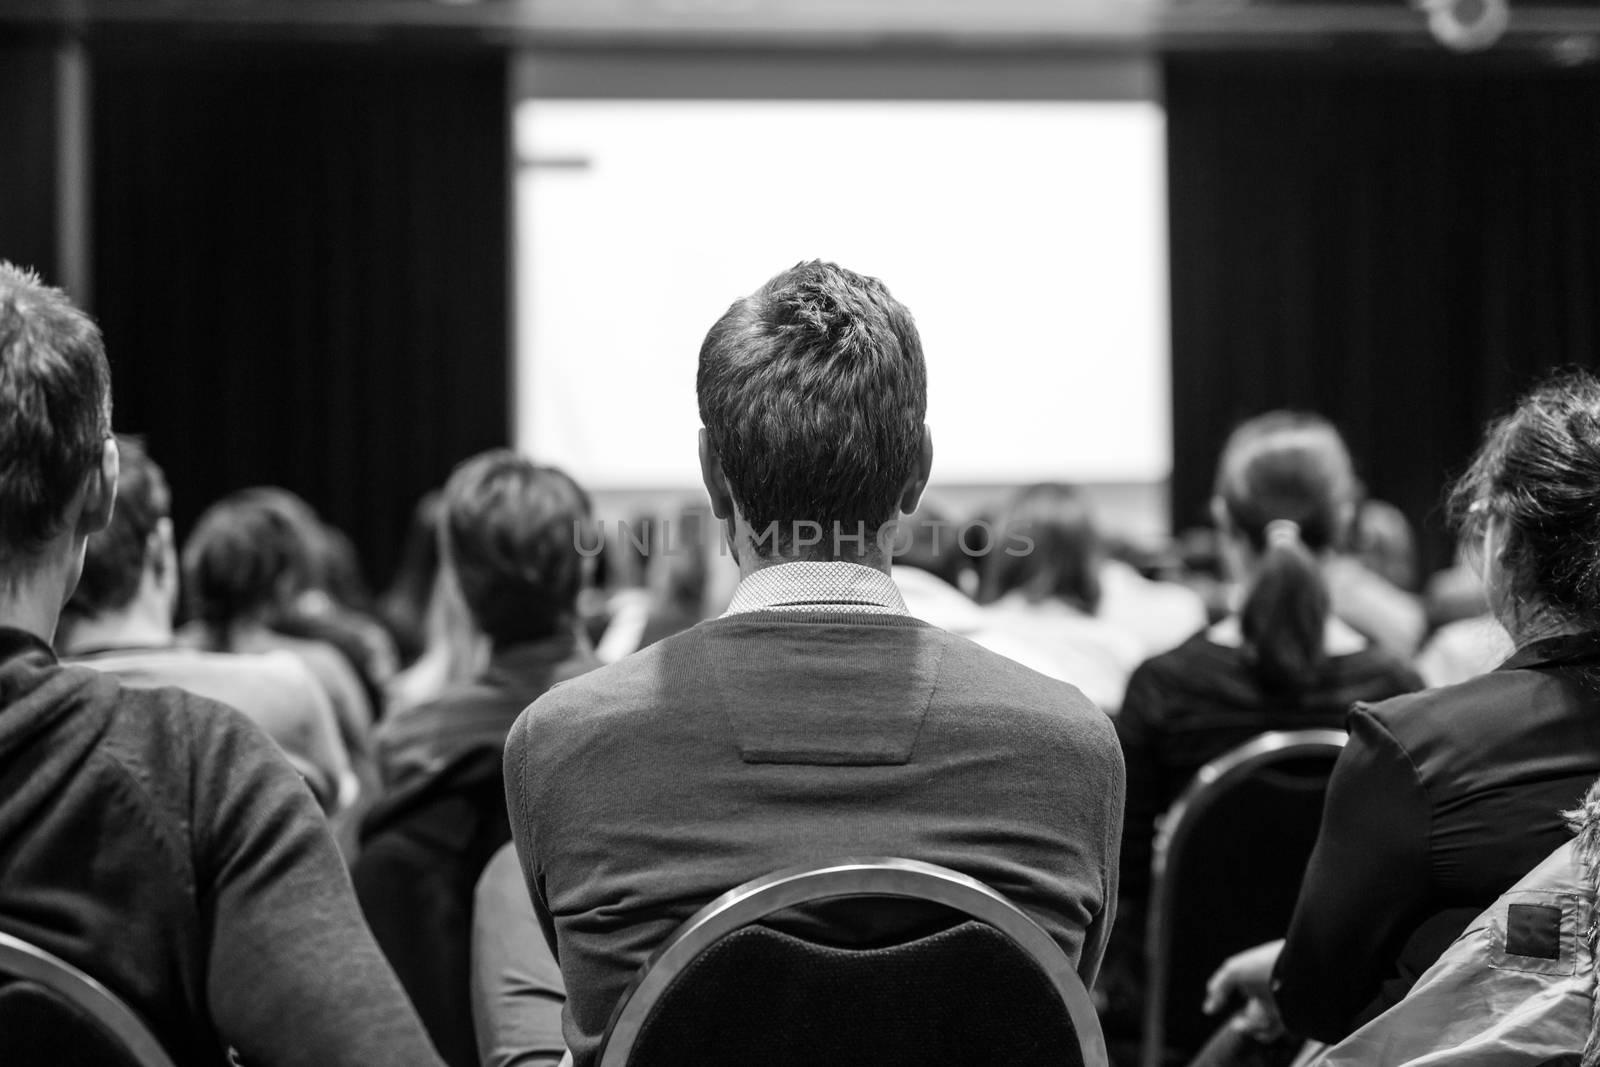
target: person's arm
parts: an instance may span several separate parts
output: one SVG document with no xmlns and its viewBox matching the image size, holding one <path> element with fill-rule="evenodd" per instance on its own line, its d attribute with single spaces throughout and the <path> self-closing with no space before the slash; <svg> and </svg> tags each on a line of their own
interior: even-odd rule
<svg viewBox="0 0 1600 1067">
<path fill-rule="evenodd" d="M 1102 834 L 1103 905 L 1086 930 L 1078 970 L 1086 988 L 1093 989 L 1106 953 L 1117 914 L 1120 878 L 1119 865 L 1123 827 L 1125 784 L 1124 762 L 1119 748 L 1109 737 L 1102 760 L 1108 771 L 1105 799 L 1105 821 Z"/>
<path fill-rule="evenodd" d="M 348 876 L 314 799 L 268 739 L 237 711 L 213 704 L 191 715 L 191 842 L 207 963 L 206 998 L 219 1033 L 249 1067 L 365 1067 L 372 1064 L 442 1067 L 417 1016 L 361 917 Z"/>
<path fill-rule="evenodd" d="M 474 1019 L 482 1067 L 556 1067 L 566 1050 L 560 1017 L 566 994 L 558 965 L 540 927 L 513 846 L 507 844 L 489 862 L 476 888 L 472 938 L 472 999 Z"/>
<path fill-rule="evenodd" d="M 1120 942 L 1131 938 L 1140 946 L 1148 904 L 1155 823 L 1164 810 L 1158 752 L 1160 718 L 1164 696 L 1151 668 L 1144 664 L 1132 675 L 1121 712 L 1114 721 L 1125 765 L 1126 791 L 1119 861 L 1124 930 L 1117 935 Z"/>
<path fill-rule="evenodd" d="M 310 672 L 297 660 L 285 654 L 284 664 L 296 673 L 297 679 L 295 690 L 305 723 L 306 747 L 304 757 L 325 776 L 334 791 L 329 815 L 348 809 L 356 800 L 360 791 L 359 782 L 353 770 L 348 752 L 341 737 L 336 713 L 331 700 Z"/>
<path fill-rule="evenodd" d="M 370 735 L 375 716 L 371 703 L 355 669 L 333 645 L 319 641 L 308 641 L 304 648 L 304 660 L 328 695 L 334 708 L 342 739 L 352 759 L 365 760 L 370 758 Z"/>
<path fill-rule="evenodd" d="M 1337 555 L 1324 566 L 1334 615 L 1398 657 L 1408 659 L 1416 653 L 1427 630 L 1426 613 L 1417 597 L 1398 588 L 1351 557 Z"/>
<path fill-rule="evenodd" d="M 539 926 L 554 957 L 560 959 L 554 920 L 547 903 L 534 823 L 534 813 L 525 794 L 529 781 L 528 758 L 532 745 L 529 735 L 529 713 L 526 709 L 511 728 L 505 749 L 503 770 L 508 810 L 514 846 Z"/>
<path fill-rule="evenodd" d="M 1378 718 L 1359 704 L 1349 717 L 1350 740 L 1336 764 L 1329 786 L 1318 840 L 1305 873 L 1286 941 L 1276 966 L 1273 988 L 1279 1012 L 1291 1032 L 1333 1043 L 1348 1036 L 1393 970 L 1402 946 L 1425 913 L 1430 886 L 1429 831 L 1432 812 L 1411 759 Z"/>
</svg>

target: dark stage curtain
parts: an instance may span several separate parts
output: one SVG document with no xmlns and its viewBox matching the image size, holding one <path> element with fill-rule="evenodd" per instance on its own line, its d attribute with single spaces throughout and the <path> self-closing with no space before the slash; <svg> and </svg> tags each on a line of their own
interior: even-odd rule
<svg viewBox="0 0 1600 1067">
<path fill-rule="evenodd" d="M 58 224 L 56 186 L 59 181 L 57 111 L 59 104 L 55 45 L 49 40 L 9 35 L 0 40 L 0 259 L 33 269 L 51 284 L 64 285 L 58 261 Z"/>
<path fill-rule="evenodd" d="M 1186 56 L 1166 60 L 1172 272 L 1174 439 L 1173 516 L 1176 527 L 1203 522 L 1218 448 L 1236 420 L 1281 405 L 1322 411 L 1345 431 L 1369 489 L 1426 525 L 1425 564 L 1443 565 L 1450 551 L 1439 507 L 1448 478 L 1463 467 L 1488 420 L 1547 368 L 1562 364 L 1595 365 L 1600 334 L 1600 74 L 1467 60 L 1354 65 L 1330 59 Z"/>
<path fill-rule="evenodd" d="M 505 56 L 338 46 L 191 44 L 96 49 L 93 66 L 95 307 L 113 364 L 117 428 L 144 435 L 172 481 L 180 533 L 217 496 L 253 484 L 278 484 L 300 493 L 357 542 L 372 580 L 385 582 L 413 501 L 467 455 L 509 440 L 509 180 Z"/>
</svg>

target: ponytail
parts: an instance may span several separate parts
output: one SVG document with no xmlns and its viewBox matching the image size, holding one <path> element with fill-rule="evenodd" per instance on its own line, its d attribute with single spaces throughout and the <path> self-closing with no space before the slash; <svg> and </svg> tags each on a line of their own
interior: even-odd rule
<svg viewBox="0 0 1600 1067">
<path fill-rule="evenodd" d="M 1266 689 L 1279 692 L 1300 692 L 1314 683 L 1325 661 L 1324 632 L 1330 598 L 1318 561 L 1301 538 L 1299 526 L 1290 520 L 1280 519 L 1267 523 L 1259 572 L 1239 614 L 1243 641 L 1253 660 L 1253 666 Z"/>
</svg>

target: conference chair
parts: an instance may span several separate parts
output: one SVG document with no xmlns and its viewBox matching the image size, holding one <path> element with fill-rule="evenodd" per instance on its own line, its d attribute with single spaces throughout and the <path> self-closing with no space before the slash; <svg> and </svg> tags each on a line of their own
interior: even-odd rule
<svg viewBox="0 0 1600 1067">
<path fill-rule="evenodd" d="M 1036 923 L 994 890 L 956 871 L 905 859 L 869 857 L 787 869 L 746 883 L 719 897 L 688 919 L 642 969 L 615 1010 L 602 1047 L 600 1067 L 712 1067 L 760 1063 L 766 1067 L 818 1064 L 891 1067 L 947 1063 L 1025 1067 L 1107 1067 L 1105 1047 L 1089 996 L 1067 955 Z M 908 913 L 938 917 L 926 932 L 862 939 L 860 920 L 879 930 L 902 926 Z M 846 946 L 831 935 L 851 925 L 857 929 Z"/>
<path fill-rule="evenodd" d="M 1318 835 L 1328 777 L 1348 736 L 1341 730 L 1315 730 L 1267 732 L 1203 766 L 1162 820 L 1154 848 L 1150 912 L 1146 932 L 1146 996 L 1140 1067 L 1158 1067 L 1188 1061 L 1220 1023 L 1201 1012 L 1206 980 L 1227 957 L 1248 947 L 1282 937 L 1289 924 L 1303 873 Z"/>
<path fill-rule="evenodd" d="M 9 1067 L 173 1067 L 172 1062 L 143 1022 L 104 985 L 70 964 L 18 938 L 0 932 L 0 1062 Z"/>
</svg>

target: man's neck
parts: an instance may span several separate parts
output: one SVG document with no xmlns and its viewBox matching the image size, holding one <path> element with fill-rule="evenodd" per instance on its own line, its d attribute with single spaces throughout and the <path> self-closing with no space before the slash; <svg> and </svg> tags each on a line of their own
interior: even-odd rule
<svg viewBox="0 0 1600 1067">
<path fill-rule="evenodd" d="M 770 528 L 762 545 L 764 551 L 758 552 L 756 539 L 750 526 L 741 518 L 733 523 L 729 535 L 735 547 L 735 555 L 741 580 L 761 570 L 790 563 L 848 563 L 877 570 L 887 575 L 891 575 L 891 558 L 872 535 L 837 530 L 825 532 L 816 524 L 790 524 L 805 533 L 816 536 L 819 540 L 807 545 L 796 545 L 792 537 L 776 545 Z"/>
<path fill-rule="evenodd" d="M 59 618 L 64 595 L 62 578 L 53 568 L 44 567 L 23 575 L 0 575 L 0 627 L 25 631 L 48 643 L 52 643 Z"/>
</svg>

